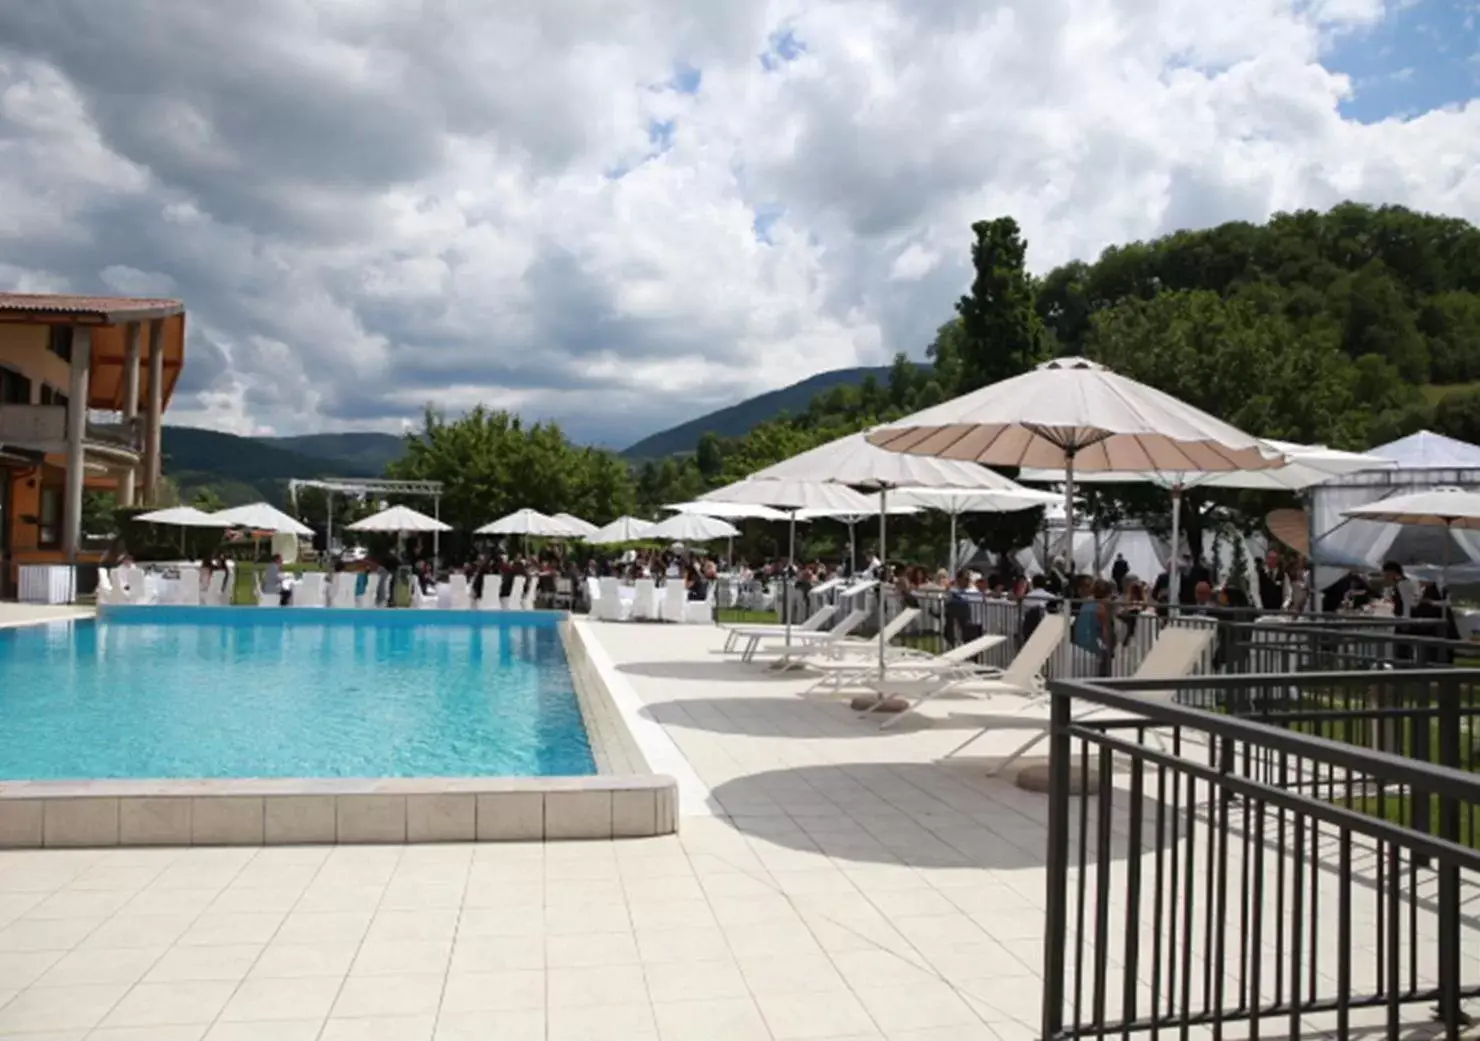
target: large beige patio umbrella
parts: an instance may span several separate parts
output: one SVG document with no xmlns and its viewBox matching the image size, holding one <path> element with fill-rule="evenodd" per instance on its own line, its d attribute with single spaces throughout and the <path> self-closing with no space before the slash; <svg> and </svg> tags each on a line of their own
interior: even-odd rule
<svg viewBox="0 0 1480 1041">
<path fill-rule="evenodd" d="M 1260 470 L 1285 466 L 1285 456 L 1258 439 L 1155 388 L 1124 377 L 1089 359 L 1070 357 L 1044 363 L 1029 372 L 990 385 L 870 432 L 868 440 L 892 452 L 992 465 L 1063 470 L 1067 531 L 1074 530 L 1073 494 L 1076 471 L 1185 472 Z"/>
<path fill-rule="evenodd" d="M 1480 530 L 1480 494 L 1453 487 L 1441 487 L 1396 496 L 1344 511 L 1343 516 L 1353 519 L 1397 524 L 1409 526 L 1442 527 L 1448 529 Z M 1446 601 L 1448 596 L 1448 571 L 1451 539 L 1446 538 L 1444 546 L 1443 581 Z"/>
</svg>

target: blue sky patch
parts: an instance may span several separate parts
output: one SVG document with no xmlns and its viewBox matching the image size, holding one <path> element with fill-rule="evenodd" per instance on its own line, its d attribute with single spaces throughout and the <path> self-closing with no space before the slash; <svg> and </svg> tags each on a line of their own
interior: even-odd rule
<svg viewBox="0 0 1480 1041">
<path fill-rule="evenodd" d="M 785 28 L 774 33 L 769 37 L 767 50 L 760 55 L 761 65 L 768 71 L 773 71 L 801 57 L 807 50 L 805 43 L 798 38 L 790 28 Z"/>
<path fill-rule="evenodd" d="M 1480 3 L 1475 0 L 1410 0 L 1396 4 L 1382 23 L 1364 32 L 1354 32 L 1338 40 L 1323 62 L 1330 68 L 1352 78 L 1354 96 L 1341 104 L 1342 115 L 1365 122 L 1411 117 L 1446 105 L 1461 104 L 1480 95 Z"/>
<path fill-rule="evenodd" d="M 681 62 L 676 68 L 668 84 L 670 88 L 679 93 L 686 94 L 695 94 L 699 91 L 702 81 L 702 70 Z"/>
</svg>

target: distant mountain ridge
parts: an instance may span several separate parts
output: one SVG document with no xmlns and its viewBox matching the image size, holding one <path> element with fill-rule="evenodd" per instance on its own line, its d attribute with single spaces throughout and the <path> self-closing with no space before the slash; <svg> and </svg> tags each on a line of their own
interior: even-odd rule
<svg viewBox="0 0 1480 1041">
<path fill-rule="evenodd" d="M 247 437 L 199 428 L 166 425 L 163 431 L 164 468 L 187 502 L 198 490 L 210 488 L 231 506 L 258 500 L 281 502 L 286 482 L 294 478 L 342 477 L 380 477 L 388 465 L 404 453 L 404 440 L 393 435 L 371 432 L 320 434 L 285 437 Z"/>
<path fill-rule="evenodd" d="M 870 376 L 883 383 L 888 381 L 889 367 L 857 367 L 820 373 L 784 388 L 764 393 L 645 437 L 620 453 L 625 459 L 636 462 L 693 452 L 700 437 L 709 430 L 724 438 L 742 437 L 759 424 L 776 418 L 784 413 L 794 415 L 805 411 L 813 398 L 838 386 L 860 385 Z"/>
</svg>

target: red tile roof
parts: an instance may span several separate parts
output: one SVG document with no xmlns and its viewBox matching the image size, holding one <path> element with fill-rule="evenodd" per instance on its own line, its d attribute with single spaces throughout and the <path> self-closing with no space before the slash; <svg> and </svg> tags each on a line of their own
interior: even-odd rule
<svg viewBox="0 0 1480 1041">
<path fill-rule="evenodd" d="M 147 317 L 164 317 L 182 312 L 184 308 L 182 301 L 169 299 L 88 296 L 60 294 L 35 294 L 0 292 L 0 312 L 24 312 L 66 314 L 89 317 L 106 321 L 125 320 Z"/>
</svg>

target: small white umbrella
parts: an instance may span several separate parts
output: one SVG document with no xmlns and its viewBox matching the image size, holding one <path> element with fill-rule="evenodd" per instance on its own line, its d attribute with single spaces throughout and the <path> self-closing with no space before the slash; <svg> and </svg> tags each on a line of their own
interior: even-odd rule
<svg viewBox="0 0 1480 1041">
<path fill-rule="evenodd" d="M 152 511 L 136 516 L 133 520 L 149 523 L 181 527 L 218 528 L 229 526 L 220 521 L 217 516 L 202 511 L 192 506 L 176 506 Z"/>
<path fill-rule="evenodd" d="M 891 498 L 887 503 L 882 503 L 880 494 L 868 497 L 875 503 L 875 508 L 865 514 L 861 514 L 825 508 L 801 510 L 797 512 L 797 521 L 802 522 L 823 519 L 831 519 L 843 524 L 849 529 L 849 557 L 850 567 L 856 569 L 856 526 L 864 521 L 877 518 L 883 514 L 891 516 L 911 515 L 919 512 L 918 508 L 909 504 L 899 503 L 896 498 Z"/>
<path fill-rule="evenodd" d="M 552 519 L 564 525 L 569 536 L 575 538 L 585 538 L 599 530 L 598 526 L 571 514 L 562 512 L 554 515 Z"/>
<path fill-rule="evenodd" d="M 622 516 L 585 538 L 588 543 L 600 545 L 629 543 L 645 539 L 653 526 L 652 522 L 629 516 Z"/>
<path fill-rule="evenodd" d="M 1443 487 L 1399 495 L 1344 511 L 1343 516 L 1353 519 L 1391 523 L 1412 526 L 1441 527 L 1448 529 L 1480 530 L 1480 494 L 1452 487 Z M 1443 581 L 1446 601 L 1448 596 L 1449 543 L 1451 539 L 1446 536 L 1443 565 Z"/>
<path fill-rule="evenodd" d="M 740 533 L 735 527 L 723 520 L 698 514 L 679 513 L 650 527 L 644 537 L 656 540 L 671 540 L 679 542 L 705 542 L 734 537 Z"/>
<path fill-rule="evenodd" d="M 478 528 L 474 533 L 481 535 L 495 534 L 546 537 L 564 537 L 568 530 L 560 521 L 531 509 L 521 509 Z"/>
<path fill-rule="evenodd" d="M 903 489 L 895 493 L 893 500 L 911 506 L 947 513 L 950 519 L 950 539 L 949 574 L 954 577 L 957 570 L 957 526 L 959 515 L 971 513 L 992 513 L 1015 512 L 1058 503 L 1057 496 L 1007 481 L 1012 487 L 987 488 L 975 491 L 949 488 L 921 488 Z M 1004 481 L 1008 479 L 993 475 Z"/>
<path fill-rule="evenodd" d="M 227 509 L 209 515 L 218 526 L 247 528 L 252 530 L 287 533 L 302 536 L 313 536 L 313 530 L 294 518 L 264 502 L 260 502 Z"/>
<path fill-rule="evenodd" d="M 390 533 L 394 534 L 413 533 L 447 532 L 452 530 L 451 526 L 403 505 L 393 506 L 371 516 L 349 525 L 348 530 L 359 532 Z"/>
</svg>

